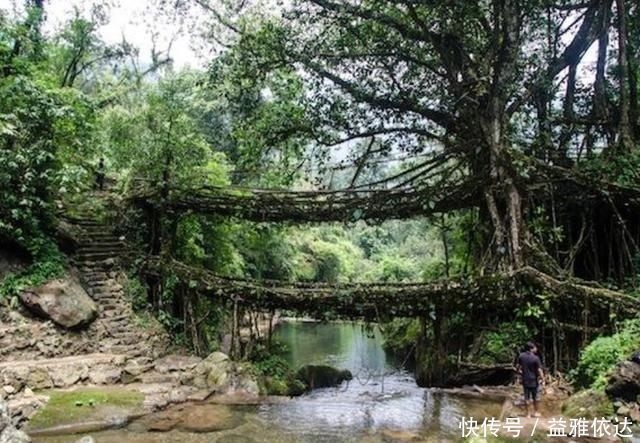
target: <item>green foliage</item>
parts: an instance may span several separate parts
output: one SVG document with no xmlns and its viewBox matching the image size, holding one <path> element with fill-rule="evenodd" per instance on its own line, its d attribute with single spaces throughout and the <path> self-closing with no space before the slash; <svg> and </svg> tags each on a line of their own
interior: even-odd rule
<svg viewBox="0 0 640 443">
<path fill-rule="evenodd" d="M 418 319 L 406 319 L 395 319 L 388 323 L 386 323 L 382 329 L 384 340 L 384 349 L 403 359 L 413 348 L 416 344 L 418 340 L 420 332 L 420 324 Z"/>
<path fill-rule="evenodd" d="M 582 390 L 570 396 L 562 405 L 562 412 L 566 417 L 575 418 L 577 417 L 589 419 L 600 418 L 604 417 L 607 418 L 612 416 L 614 412 L 614 407 L 612 402 L 602 390 L 590 389 Z"/>
<path fill-rule="evenodd" d="M 0 300 L 5 299 L 10 299 L 14 303 L 13 298 L 25 289 L 38 286 L 53 278 L 59 277 L 63 275 L 65 271 L 64 260 L 62 255 L 55 244 L 50 241 L 44 241 L 37 246 L 37 253 L 34 257 L 34 262 L 20 273 L 7 275 L 0 283 Z"/>
<path fill-rule="evenodd" d="M 148 185 L 163 186 L 168 179 L 173 185 L 191 185 L 203 183 L 217 185 L 226 184 L 223 155 L 213 152 L 199 128 L 198 122 L 190 113 L 192 102 L 197 99 L 197 76 L 186 72 L 161 80 L 157 85 L 149 85 L 144 92 L 135 102 L 114 106 L 104 113 L 100 124 L 102 131 L 100 143 L 104 151 L 109 152 L 113 167 L 123 172 L 127 180 L 144 179 Z"/>
<path fill-rule="evenodd" d="M 593 158 L 581 164 L 580 167 L 584 173 L 598 180 L 603 180 L 625 186 L 638 186 L 640 183 L 640 149 L 633 149 L 628 152 L 623 152 L 617 153 L 604 161 L 600 158 Z"/>
<path fill-rule="evenodd" d="M 222 115 L 226 117 L 227 125 L 217 125 L 218 134 L 210 139 L 220 141 L 220 133 L 225 135 L 225 153 L 246 173 L 239 177 L 243 183 L 257 183 L 261 185 L 288 185 L 292 184 L 312 134 L 311 127 L 306 111 L 305 97 L 302 79 L 291 65 L 252 64 L 255 60 L 248 55 L 258 51 L 268 58 L 273 52 L 263 45 L 277 37 L 280 27 L 275 23 L 268 23 L 253 32 L 243 33 L 238 43 L 212 62 L 210 69 L 209 87 L 212 94 L 218 97 L 224 108 L 215 118 L 220 121 Z"/>
<path fill-rule="evenodd" d="M 473 347 L 479 351 L 472 357 L 474 361 L 483 364 L 512 363 L 517 355 L 523 344 L 530 340 L 533 334 L 531 330 L 525 324 L 518 322 L 501 323 L 496 330 L 483 332 L 479 337 L 477 342 Z"/>
<path fill-rule="evenodd" d="M 0 170 L 0 237 L 13 239 L 25 247 L 29 238 L 40 235 L 51 227 L 51 203 L 54 185 L 69 186 L 69 180 L 61 172 L 60 163 L 57 156 L 59 152 L 73 150 L 90 129 L 90 105 L 81 96 L 51 89 L 46 82 L 22 76 L 0 79 L 0 123 Z"/>
<path fill-rule="evenodd" d="M 249 358 L 254 369 L 261 378 L 264 391 L 269 395 L 299 395 L 306 389 L 305 385 L 297 379 L 293 369 L 283 356 L 286 352 L 286 346 L 279 342 L 273 342 L 269 349 L 264 342 L 260 341 L 255 343 Z"/>
<path fill-rule="evenodd" d="M 599 390 L 604 389 L 609 374 L 618 362 L 627 359 L 633 351 L 640 349 L 640 319 L 625 321 L 620 326 L 618 332 L 610 336 L 599 337 L 590 343 L 582 352 L 577 367 L 571 373 L 572 380 L 577 386 Z"/>
<path fill-rule="evenodd" d="M 294 230 L 290 231 L 290 241 L 295 252 L 294 261 L 294 276 L 300 280 L 327 282 L 350 281 L 358 272 L 357 264 L 362 260 L 362 253 L 359 249 L 348 237 L 348 231 L 338 228 L 311 228 Z"/>
<path fill-rule="evenodd" d="M 49 68 L 43 47 L 44 43 L 39 28 L 40 24 L 39 11 L 30 10 L 24 20 L 12 22 L 0 16 L 3 30 L 0 34 L 0 64 L 3 68 L 0 77 L 0 239 L 8 239 L 29 250 L 34 256 L 39 253 L 33 249 L 35 240 L 44 238 L 52 226 L 52 212 L 51 205 L 55 190 L 64 193 L 66 189 L 75 185 L 76 173 L 69 163 L 78 154 L 91 134 L 94 117 L 94 106 L 91 100 L 79 91 L 62 88 Z"/>
<path fill-rule="evenodd" d="M 147 293 L 147 288 L 137 275 L 132 272 L 130 272 L 125 281 L 124 292 L 131 302 L 135 311 L 141 311 L 148 308 Z"/>
</svg>

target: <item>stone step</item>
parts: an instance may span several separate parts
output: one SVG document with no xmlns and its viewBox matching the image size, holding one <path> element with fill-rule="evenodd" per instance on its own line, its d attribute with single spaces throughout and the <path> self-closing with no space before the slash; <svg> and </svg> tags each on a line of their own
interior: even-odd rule
<svg viewBox="0 0 640 443">
<path fill-rule="evenodd" d="M 87 286 L 94 290 L 100 290 L 100 289 L 111 292 L 115 292 L 122 291 L 122 285 L 112 279 L 104 278 L 100 280 L 96 279 L 91 282 L 87 283 Z"/>
<path fill-rule="evenodd" d="M 117 308 L 124 308 L 129 307 L 129 303 L 122 297 L 107 297 L 103 298 L 97 298 L 97 302 L 99 306 L 100 306 L 104 309 L 108 309 L 109 307 L 113 306 Z"/>
<path fill-rule="evenodd" d="M 86 278 L 82 279 L 85 286 L 93 288 L 99 286 L 104 286 L 106 281 L 109 280 L 106 273 L 101 277 L 93 277 L 88 279 Z"/>
<path fill-rule="evenodd" d="M 106 225 L 106 223 L 95 218 L 85 217 L 74 217 L 72 218 L 66 218 L 66 219 L 69 223 L 84 227 L 85 226 L 91 227 L 92 226 L 101 226 Z"/>
<path fill-rule="evenodd" d="M 96 261 L 103 260 L 110 258 L 114 258 L 118 256 L 118 251 L 107 250 L 109 251 L 93 252 L 78 252 L 76 255 L 76 260 L 84 262 Z"/>
<path fill-rule="evenodd" d="M 72 259 L 81 272 L 109 272 L 113 270 L 115 262 L 117 262 L 117 259 L 88 260 L 80 260 L 82 261 Z"/>
<path fill-rule="evenodd" d="M 87 240 L 88 243 L 92 241 L 102 241 L 106 240 L 117 241 L 119 237 L 109 228 L 104 228 L 100 229 L 96 229 L 84 230 L 85 234 L 84 236 Z"/>
<path fill-rule="evenodd" d="M 125 323 L 121 324 L 104 324 L 105 328 L 108 335 L 115 338 L 130 334 L 134 334 L 138 335 L 138 340 L 140 340 L 140 334 L 133 325 Z"/>
<path fill-rule="evenodd" d="M 110 302 L 112 303 L 103 303 L 105 304 L 100 303 L 100 306 L 103 312 L 105 311 L 109 311 L 122 310 L 127 308 L 127 305 L 124 303 L 116 303 Z"/>
<path fill-rule="evenodd" d="M 114 288 L 114 286 L 104 282 L 94 282 L 96 283 L 86 285 L 89 291 L 90 291 L 97 294 L 104 293 L 113 293 L 118 291 L 122 288 Z"/>
<path fill-rule="evenodd" d="M 141 339 L 141 338 L 140 334 L 135 332 L 129 331 L 125 332 L 123 332 L 117 335 L 116 337 L 120 344 L 127 345 L 138 344 L 139 346 Z"/>
<path fill-rule="evenodd" d="M 104 321 L 112 321 L 111 319 L 118 317 L 123 316 L 123 315 L 128 317 L 133 316 L 133 312 L 130 306 L 130 305 L 127 304 L 125 309 L 119 310 L 121 311 L 113 310 L 108 310 L 104 311 L 104 309 L 101 313 L 101 319 Z"/>
<path fill-rule="evenodd" d="M 96 249 L 105 249 L 110 248 L 115 250 L 119 250 L 125 247 L 125 243 L 117 239 L 110 239 L 107 238 L 103 239 L 99 239 L 96 241 L 83 243 L 77 251 L 84 251 Z"/>
<path fill-rule="evenodd" d="M 180 372 L 160 373 L 155 371 L 151 371 L 139 375 L 137 379 L 140 383 L 149 384 L 178 384 L 180 380 L 182 374 Z"/>
<path fill-rule="evenodd" d="M 145 354 L 144 345 L 139 343 L 131 345 L 113 344 L 107 344 L 102 347 L 103 352 L 108 352 L 112 354 L 126 354 L 130 356 L 141 356 Z"/>
<path fill-rule="evenodd" d="M 110 278 L 109 276 L 109 272 L 101 270 L 88 270 L 85 272 L 83 272 L 82 276 L 83 278 L 92 280 L 93 279 L 105 279 Z"/>
<path fill-rule="evenodd" d="M 93 288 L 88 288 L 90 289 L 86 292 L 90 292 L 95 298 L 101 299 L 110 298 L 125 300 L 124 291 L 121 289 L 115 290 L 111 290 L 107 288 L 99 288 L 101 289 Z"/>
<path fill-rule="evenodd" d="M 94 244 L 90 246 L 83 246 L 77 249 L 76 253 L 79 254 L 95 252 L 101 252 L 108 251 L 117 253 L 121 253 L 125 247 L 124 243 L 116 242 L 111 243 L 98 244 Z"/>
<path fill-rule="evenodd" d="M 130 325 L 126 324 L 119 324 L 115 325 L 107 323 L 102 325 L 104 328 L 104 335 L 110 338 L 114 338 L 115 339 L 123 335 L 135 332 L 138 336 L 138 341 L 144 341 L 147 337 L 144 333 L 135 328 Z"/>
<path fill-rule="evenodd" d="M 102 306 L 111 305 L 115 305 L 119 304 L 122 306 L 126 306 L 126 304 L 123 298 L 107 296 L 93 296 L 93 298 L 98 304 Z"/>
<path fill-rule="evenodd" d="M 111 317 L 110 318 L 111 322 L 128 321 L 129 321 L 130 317 L 130 316 L 126 314 L 123 314 Z"/>
<path fill-rule="evenodd" d="M 106 226 L 110 226 L 106 223 L 98 220 L 74 220 L 73 224 L 80 226 L 88 228 L 101 228 Z"/>
<path fill-rule="evenodd" d="M 126 312 L 128 306 L 122 305 L 117 305 L 110 302 L 109 306 L 105 306 L 100 303 L 101 315 L 102 320 L 107 320 L 111 317 Z"/>
<path fill-rule="evenodd" d="M 116 355 L 105 353 L 95 353 L 91 354 L 86 354 L 75 356 L 44 359 L 24 360 L 16 360 L 0 362 L 0 370 L 8 368 L 35 367 L 51 367 L 62 366 L 74 363 L 83 363 L 90 362 L 98 364 L 102 364 L 111 363 L 115 361 L 122 361 Z"/>
<path fill-rule="evenodd" d="M 102 245 L 111 243 L 115 244 L 119 244 L 123 241 L 120 237 L 109 231 L 104 231 L 100 232 L 85 233 L 80 246 Z"/>
<path fill-rule="evenodd" d="M 133 333 L 135 333 L 135 328 L 128 324 L 119 324 L 117 325 L 105 324 L 106 331 L 108 335 L 114 338 Z M 140 341 L 140 336 L 138 333 L 138 338 Z"/>
<path fill-rule="evenodd" d="M 81 261 L 76 260 L 75 263 L 81 272 L 88 271 L 101 271 L 105 272 L 110 271 L 115 268 L 114 267 L 118 260 L 115 256 L 108 259 L 95 260 L 91 260 L 85 259 Z"/>
<path fill-rule="evenodd" d="M 129 308 L 128 304 L 122 299 L 117 299 L 112 298 L 108 299 L 97 299 L 96 301 L 99 306 L 102 307 L 103 312 L 108 312 L 113 311 L 118 309 L 123 312 Z M 108 317 L 113 317 L 113 315 L 109 315 Z"/>
<path fill-rule="evenodd" d="M 99 289 L 95 288 L 89 288 L 87 292 L 91 295 L 96 299 L 103 300 L 109 298 L 119 299 L 123 299 L 124 292 L 120 291 L 112 291 L 108 289 L 102 288 Z"/>
</svg>

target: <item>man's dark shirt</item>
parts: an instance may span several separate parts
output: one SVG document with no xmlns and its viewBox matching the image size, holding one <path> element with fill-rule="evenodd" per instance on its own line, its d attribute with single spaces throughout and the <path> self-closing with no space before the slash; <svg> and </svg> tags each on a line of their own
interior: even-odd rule
<svg viewBox="0 0 640 443">
<path fill-rule="evenodd" d="M 525 387 L 537 387 L 538 383 L 538 377 L 539 371 L 541 367 L 541 362 L 538 356 L 531 352 L 527 351 L 521 353 L 518 359 L 518 363 L 522 370 L 522 382 Z"/>
</svg>

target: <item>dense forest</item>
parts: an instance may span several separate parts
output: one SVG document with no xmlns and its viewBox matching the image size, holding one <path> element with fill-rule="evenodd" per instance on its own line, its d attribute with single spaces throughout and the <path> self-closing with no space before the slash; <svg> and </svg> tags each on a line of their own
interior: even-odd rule
<svg viewBox="0 0 640 443">
<path fill-rule="evenodd" d="M 4 311 L 20 309 L 20 293 L 66 274 L 75 264 L 69 224 L 89 215 L 111 226 L 128 250 L 121 259 L 126 276 L 125 293 L 139 317 L 161 323 L 175 345 L 202 357 L 225 346 L 233 359 L 252 361 L 263 374 L 290 374 L 271 339 L 273 315 L 358 320 L 380 327 L 387 351 L 410 363 L 420 386 L 449 386 L 483 369 L 484 382 L 512 364 L 524 342 L 537 341 L 549 372 L 567 376 L 574 386 L 602 391 L 614 365 L 640 349 L 640 104 L 640 6 L 633 0 L 348 1 L 296 0 L 282 4 L 201 0 L 158 1 L 149 14 L 178 25 L 179 32 L 205 48 L 201 67 L 175 64 L 170 41 L 161 48 L 163 29 L 155 27 L 150 55 L 125 38 L 111 44 L 101 31 L 112 19 L 110 5 L 97 2 L 77 8 L 57 26 L 48 26 L 48 1 L 30 0 L 0 9 L 0 246 L 5 257 L 18 257 L 26 264 L 19 270 L 1 274 L 0 305 Z M 258 325 L 269 318 L 266 335 Z"/>
</svg>

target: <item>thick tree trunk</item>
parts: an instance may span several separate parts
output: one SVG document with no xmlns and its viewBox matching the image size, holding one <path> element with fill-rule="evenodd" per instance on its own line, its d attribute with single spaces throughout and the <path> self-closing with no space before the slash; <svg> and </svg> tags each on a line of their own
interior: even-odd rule
<svg viewBox="0 0 640 443">
<path fill-rule="evenodd" d="M 522 199 L 513 175 L 515 172 L 506 145 L 504 126 L 501 117 L 499 105 L 497 101 L 492 106 L 492 117 L 484 122 L 483 127 L 490 155 L 490 184 L 485 190 L 485 199 L 495 232 L 495 242 L 499 267 L 509 270 L 517 269 L 524 265 L 523 250 L 523 234 L 525 230 L 522 212 Z"/>
</svg>

